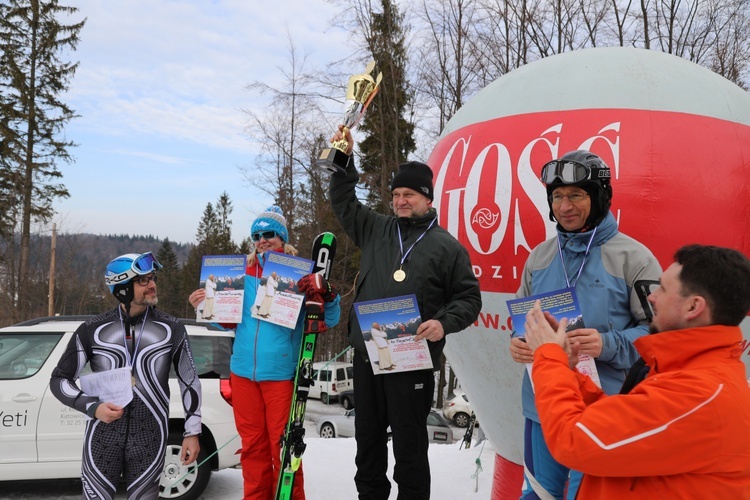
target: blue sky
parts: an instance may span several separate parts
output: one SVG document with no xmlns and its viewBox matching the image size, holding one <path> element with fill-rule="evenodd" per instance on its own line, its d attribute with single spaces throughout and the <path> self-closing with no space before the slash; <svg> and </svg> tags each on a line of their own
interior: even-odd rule
<svg viewBox="0 0 750 500">
<path fill-rule="evenodd" d="M 71 197 L 56 203 L 58 232 L 75 233 L 150 235 L 179 242 L 194 242 L 196 229 L 207 203 L 214 203 L 225 190 L 234 204 L 232 235 L 237 242 L 247 235 L 253 218 L 273 201 L 270 196 L 247 185 L 239 168 L 253 168 L 257 153 L 244 131 L 248 118 L 240 109 L 257 109 L 267 101 L 245 88 L 252 80 L 275 84 L 288 60 L 289 33 L 298 51 L 309 53 L 309 68 L 320 67 L 343 56 L 349 34 L 328 26 L 338 9 L 324 0 L 283 0 L 276 2 L 253 0 L 180 1 L 176 0 L 64 0 L 60 3 L 80 9 L 74 20 L 87 19 L 78 48 L 70 58 L 81 63 L 64 99 L 80 116 L 66 126 L 65 137 L 80 145 L 71 150 L 76 163 L 59 165 Z"/>
</svg>

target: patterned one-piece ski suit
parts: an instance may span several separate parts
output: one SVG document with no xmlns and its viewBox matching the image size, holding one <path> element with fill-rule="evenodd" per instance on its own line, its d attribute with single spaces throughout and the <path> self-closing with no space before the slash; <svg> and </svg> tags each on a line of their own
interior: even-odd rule
<svg viewBox="0 0 750 500">
<path fill-rule="evenodd" d="M 77 329 L 51 378 L 51 391 L 62 403 L 93 417 L 100 400 L 82 392 L 75 382 L 88 362 L 93 372 L 98 372 L 131 366 L 134 378 L 133 399 L 124 409 L 123 417 L 109 424 L 95 419 L 89 420 L 85 429 L 82 460 L 83 497 L 89 499 L 113 499 L 121 476 L 126 483 L 128 499 L 157 499 L 159 494 L 159 481 L 164 463 L 168 429 L 170 391 L 168 386 L 170 368 L 173 364 L 177 374 L 185 413 L 184 436 L 199 435 L 201 431 L 201 387 L 185 328 L 176 318 L 150 307 L 142 314 L 134 318 L 127 318 L 119 307 L 89 320 Z"/>
</svg>

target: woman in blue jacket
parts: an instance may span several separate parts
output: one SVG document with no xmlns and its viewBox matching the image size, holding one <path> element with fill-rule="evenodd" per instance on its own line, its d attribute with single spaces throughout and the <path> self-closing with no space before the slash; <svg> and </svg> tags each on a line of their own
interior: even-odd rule
<svg viewBox="0 0 750 500">
<path fill-rule="evenodd" d="M 260 281 L 269 252 L 280 252 L 296 256 L 297 250 L 289 244 L 285 217 L 279 207 L 271 206 L 254 221 L 251 227 L 251 234 L 255 249 L 249 256 L 246 270 L 242 322 L 236 325 L 236 335 L 230 363 L 233 406 L 236 426 L 242 440 L 241 464 L 243 473 L 244 498 L 262 500 L 274 498 L 280 467 L 280 443 L 289 414 L 293 394 L 293 385 L 303 333 L 305 310 L 301 311 L 296 326 L 290 329 L 252 316 L 258 290 L 264 291 Z M 323 279 L 323 285 L 330 293 L 322 293 L 326 300 L 324 313 L 326 326 L 331 327 L 338 323 L 340 314 L 340 297 L 332 293 Z M 296 473 L 293 499 L 304 500 L 304 481 L 301 466 Z M 194 307 L 203 300 L 203 289 L 191 293 L 189 300 Z"/>
</svg>

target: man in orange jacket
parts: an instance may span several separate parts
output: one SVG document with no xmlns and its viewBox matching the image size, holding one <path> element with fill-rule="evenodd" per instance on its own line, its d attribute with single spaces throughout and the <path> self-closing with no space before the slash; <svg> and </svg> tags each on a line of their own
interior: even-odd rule
<svg viewBox="0 0 750 500">
<path fill-rule="evenodd" d="M 654 311 L 650 335 L 637 339 L 635 345 L 644 360 L 639 371 L 648 373 L 619 395 L 607 396 L 587 377 L 569 368 L 577 347 L 566 338 L 564 319 L 559 325 L 537 305 L 527 314 L 526 339 L 534 351 L 532 375 L 542 428 L 554 459 L 585 474 L 579 492 L 578 499 L 629 498 L 750 499 L 750 394 L 745 367 L 741 359 L 742 332 L 738 326 L 750 310 L 750 260 L 737 250 L 709 246 L 691 245 L 677 250 L 674 263 L 663 273 L 658 288 L 647 298 Z"/>
</svg>

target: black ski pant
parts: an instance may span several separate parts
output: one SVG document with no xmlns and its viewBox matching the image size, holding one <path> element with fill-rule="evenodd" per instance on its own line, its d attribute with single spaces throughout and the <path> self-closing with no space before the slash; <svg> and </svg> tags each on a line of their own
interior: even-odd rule
<svg viewBox="0 0 750 500">
<path fill-rule="evenodd" d="M 374 376 L 370 362 L 358 351 L 354 357 L 354 390 L 356 406 L 355 435 L 357 444 L 355 481 L 360 500 L 388 500 L 391 486 L 386 474 L 388 457 L 388 426 L 392 434 L 395 463 L 393 477 L 398 486 L 398 500 L 429 500 L 431 479 L 428 458 L 428 437 L 426 422 L 432 403 L 435 383 L 433 372 L 429 370 L 390 373 Z"/>
</svg>

